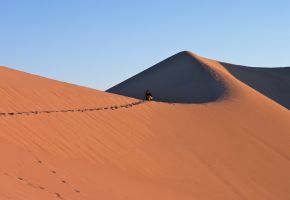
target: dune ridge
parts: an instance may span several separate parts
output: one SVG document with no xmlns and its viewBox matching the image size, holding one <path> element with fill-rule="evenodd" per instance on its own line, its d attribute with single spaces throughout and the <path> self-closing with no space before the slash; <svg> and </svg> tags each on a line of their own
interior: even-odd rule
<svg viewBox="0 0 290 200">
<path fill-rule="evenodd" d="M 277 102 L 286 108 L 290 109 L 290 67 L 263 68 L 261 67 L 249 67 L 227 63 L 222 62 L 222 64 L 230 73 L 243 82 L 247 84 L 251 87 Z"/>
<path fill-rule="evenodd" d="M 152 200 L 156 199 L 183 200 L 202 199 L 200 200 L 248 199 L 263 200 L 267 199 L 284 200 L 289 199 L 290 170 L 290 117 L 289 110 L 247 85 L 235 77 L 219 62 L 187 52 L 187 56 L 192 56 L 196 62 L 202 63 L 212 74 L 207 76 L 216 76 L 225 89 L 220 97 L 210 102 L 198 104 L 165 103 L 159 102 L 145 102 L 127 109 L 106 110 L 106 112 L 59 112 L 49 115 L 44 114 L 25 117 L 18 115 L 11 117 L 0 117 L 0 199 L 112 199 L 120 200 L 127 199 Z M 0 82 L 1 106 L 0 111 L 5 113 L 23 110 L 58 110 L 76 108 L 106 107 L 129 104 L 139 100 L 63 83 L 12 70 L 0 68 Z M 174 58 L 168 64 L 175 64 Z M 16 84 L 11 77 L 17 77 Z M 11 78 L 5 80 L 6 76 Z"/>
<path fill-rule="evenodd" d="M 204 103 L 214 101 L 221 97 L 223 94 L 225 89 L 221 80 L 212 70 L 197 59 L 189 52 L 184 51 L 174 55 L 134 76 L 115 86 L 107 90 L 107 92 L 118 94 L 140 99 L 144 99 L 144 93 L 148 88 L 154 95 L 154 100 L 156 101 L 176 103 Z"/>
</svg>

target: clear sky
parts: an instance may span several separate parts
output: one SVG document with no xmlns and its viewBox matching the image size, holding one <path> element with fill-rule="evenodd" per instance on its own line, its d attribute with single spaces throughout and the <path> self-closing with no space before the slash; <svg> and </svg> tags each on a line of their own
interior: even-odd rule
<svg viewBox="0 0 290 200">
<path fill-rule="evenodd" d="M 104 90 L 170 56 L 182 50 L 188 50 L 205 57 L 252 66 L 290 66 L 290 0 L 174 0 L 131 0 L 22 0 L 0 0 L 0 64 L 24 71 L 68 82 Z"/>
</svg>

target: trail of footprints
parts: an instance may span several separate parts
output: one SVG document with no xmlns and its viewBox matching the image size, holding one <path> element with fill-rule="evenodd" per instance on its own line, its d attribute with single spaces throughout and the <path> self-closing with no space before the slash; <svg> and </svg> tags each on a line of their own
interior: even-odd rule
<svg viewBox="0 0 290 200">
<path fill-rule="evenodd" d="M 77 112 L 90 112 L 104 110 L 114 110 L 124 108 L 128 108 L 144 103 L 143 99 L 142 101 L 139 101 L 128 104 L 116 106 L 101 107 L 95 108 L 74 109 L 61 110 L 41 111 L 36 111 L 20 112 L 16 112 L 0 113 L 0 117 L 14 116 L 21 115 L 28 115 L 47 114 L 56 113 Z M 57 192 L 50 191 L 50 190 L 41 185 L 35 184 L 26 179 L 22 177 L 15 177 L 5 172 L 3 174 L 10 177 L 14 178 L 19 181 L 27 185 L 36 189 L 42 190 L 52 195 L 58 199 L 65 200 L 64 196 L 61 193 Z M 62 184 L 67 184 L 75 193 L 80 194 L 80 190 L 77 189 L 71 186 L 66 180 L 60 179 L 59 180 Z M 50 173 L 55 174 L 56 174 L 56 170 L 49 170 Z M 42 160 L 37 160 L 38 164 L 43 164 Z"/>
<path fill-rule="evenodd" d="M 3 175 L 8 176 L 17 180 L 18 181 L 22 182 L 24 184 L 33 188 L 41 190 L 46 192 L 58 199 L 65 200 L 64 196 L 60 193 L 58 192 L 52 191 L 41 185 L 33 183 L 27 179 L 26 179 L 22 177 L 17 177 L 9 174 L 5 172 L 4 171 Z M 67 185 L 74 193 L 80 194 L 81 192 L 81 191 L 75 188 L 71 185 L 65 180 L 58 177 L 57 176 L 58 181 L 62 183 Z M 55 170 L 49 170 L 49 173 L 55 174 L 55 175 L 57 174 Z M 44 163 L 40 160 L 37 160 L 38 164 L 42 164 Z"/>
<path fill-rule="evenodd" d="M 19 112 L 12 112 L 0 113 L 0 117 L 4 117 L 20 115 L 29 115 L 46 114 L 59 113 L 76 112 L 89 112 L 105 110 L 114 110 L 123 108 L 127 108 L 135 106 L 140 104 L 144 102 L 144 100 L 140 101 L 139 101 L 128 104 L 122 105 L 118 105 L 103 107 L 92 108 L 74 109 L 55 110 L 45 111 L 37 111 Z"/>
<path fill-rule="evenodd" d="M 57 113 L 78 112 L 89 112 L 105 110 L 114 110 L 124 108 L 129 108 L 140 104 L 144 102 L 143 100 L 139 101 L 128 104 L 115 106 L 102 107 L 92 108 L 74 109 L 60 110 L 40 111 L 17 112 L 14 112 L 0 113 L 0 117 L 4 117 L 22 115 L 29 115 L 48 114 Z M 58 199 L 64 200 L 65 199 L 63 195 L 58 192 L 54 192 L 49 190 L 43 186 L 41 185 L 35 184 L 26 179 L 22 177 L 15 177 L 5 172 L 3 174 L 10 177 L 14 178 L 19 181 L 31 187 L 45 191 Z M 59 181 L 64 184 L 67 184 L 73 191 L 74 192 L 80 194 L 80 190 L 76 189 L 69 184 L 66 180 L 60 179 Z M 56 174 L 56 170 L 50 170 L 50 173 L 55 174 Z M 42 160 L 37 160 L 38 164 L 43 164 Z"/>
</svg>

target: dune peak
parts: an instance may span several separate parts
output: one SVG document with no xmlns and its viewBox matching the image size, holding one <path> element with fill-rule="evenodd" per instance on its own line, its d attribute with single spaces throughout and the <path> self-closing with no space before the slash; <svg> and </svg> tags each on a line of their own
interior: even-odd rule
<svg viewBox="0 0 290 200">
<path fill-rule="evenodd" d="M 121 83 L 107 90 L 108 92 L 140 99 L 144 99 L 144 92 L 148 89 L 152 94 L 155 101 L 178 103 L 204 103 L 214 101 L 221 97 L 223 94 L 225 89 L 221 80 L 217 79 L 217 74 L 213 75 L 213 72 L 206 65 L 196 58 L 194 54 L 188 51 L 182 51 L 158 63 Z"/>
</svg>

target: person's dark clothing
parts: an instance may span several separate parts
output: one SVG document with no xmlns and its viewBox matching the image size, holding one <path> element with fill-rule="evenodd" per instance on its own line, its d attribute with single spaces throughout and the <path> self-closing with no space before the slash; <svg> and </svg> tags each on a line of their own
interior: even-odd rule
<svg viewBox="0 0 290 200">
<path fill-rule="evenodd" d="M 152 94 L 148 91 L 150 90 L 146 90 L 145 94 L 145 98 L 147 101 L 151 101 L 153 98 Z"/>
</svg>

